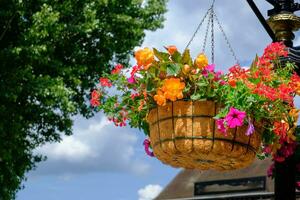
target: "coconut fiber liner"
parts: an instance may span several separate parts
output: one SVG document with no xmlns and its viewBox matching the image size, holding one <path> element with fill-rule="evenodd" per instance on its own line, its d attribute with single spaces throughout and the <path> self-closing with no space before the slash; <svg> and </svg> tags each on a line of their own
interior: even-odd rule
<svg viewBox="0 0 300 200">
<path fill-rule="evenodd" d="M 176 101 L 174 102 L 168 102 L 166 106 L 159 106 L 151 110 L 148 115 L 148 121 L 150 128 L 150 139 L 154 154 L 159 160 L 168 165 L 190 169 L 198 169 L 205 170 L 209 169 L 222 170 L 232 170 L 242 168 L 251 164 L 261 143 L 260 132 L 261 128 L 255 124 L 255 131 L 251 136 L 246 136 L 247 125 L 233 129 L 229 129 L 226 136 L 218 131 L 216 122 L 213 118 L 220 108 L 214 101 Z"/>
</svg>

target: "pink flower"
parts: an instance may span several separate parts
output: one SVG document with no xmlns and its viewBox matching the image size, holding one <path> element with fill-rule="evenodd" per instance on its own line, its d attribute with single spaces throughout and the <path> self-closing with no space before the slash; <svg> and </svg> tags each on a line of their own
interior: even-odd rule
<svg viewBox="0 0 300 200">
<path fill-rule="evenodd" d="M 212 65 L 207 65 L 202 72 L 202 75 L 206 77 L 207 77 L 209 73 L 213 73 L 214 72 L 215 64 L 210 64 Z"/>
<path fill-rule="evenodd" d="M 149 139 L 145 139 L 143 143 L 145 150 L 146 154 L 151 157 L 154 157 L 154 153 L 149 151 L 150 143 Z"/>
<path fill-rule="evenodd" d="M 267 154 L 271 154 L 272 152 L 272 150 L 270 146 L 266 146 L 263 148 L 263 152 Z"/>
<path fill-rule="evenodd" d="M 128 83 L 132 84 L 136 83 L 134 76 L 131 76 L 131 77 L 127 79 Z"/>
<path fill-rule="evenodd" d="M 226 130 L 227 132 L 225 125 L 224 124 L 225 120 L 223 119 L 217 119 L 216 122 L 217 122 L 217 126 L 218 130 L 226 136 L 227 136 Z"/>
<path fill-rule="evenodd" d="M 232 107 L 231 107 L 229 111 L 229 112 L 225 118 L 226 121 L 230 129 L 231 128 L 235 128 L 243 125 L 244 118 L 246 117 L 246 112 L 241 111 Z"/>
<path fill-rule="evenodd" d="M 215 73 L 214 80 L 215 81 L 219 81 L 220 80 L 222 75 L 223 75 L 223 72 L 222 71 L 218 71 Z"/>
</svg>

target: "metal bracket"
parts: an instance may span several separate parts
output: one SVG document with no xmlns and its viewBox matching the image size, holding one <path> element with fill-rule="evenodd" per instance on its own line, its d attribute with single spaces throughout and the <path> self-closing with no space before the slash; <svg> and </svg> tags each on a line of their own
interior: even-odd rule
<svg viewBox="0 0 300 200">
<path fill-rule="evenodd" d="M 251 8 L 255 14 L 266 31 L 274 43 L 276 40 L 276 38 L 274 33 L 270 26 L 268 24 L 263 16 L 256 5 L 253 0 L 247 0 L 248 3 Z M 268 0 L 268 2 L 272 4 L 277 4 L 272 0 Z"/>
</svg>

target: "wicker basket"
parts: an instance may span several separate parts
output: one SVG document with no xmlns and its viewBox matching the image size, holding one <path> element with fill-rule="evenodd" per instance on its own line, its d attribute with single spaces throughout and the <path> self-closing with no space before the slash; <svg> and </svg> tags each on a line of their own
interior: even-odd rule
<svg viewBox="0 0 300 200">
<path fill-rule="evenodd" d="M 244 126 L 234 129 L 230 129 L 227 136 L 225 136 L 217 130 L 215 121 L 213 118 L 219 110 L 219 106 L 213 101 L 177 101 L 173 102 L 168 102 L 166 106 L 160 106 L 151 110 L 148 116 L 148 122 L 150 126 L 150 140 L 155 156 L 164 163 L 176 167 L 181 167 L 189 169 L 199 169 L 204 170 L 208 169 L 223 170 L 231 170 L 245 167 L 251 164 L 260 145 L 261 141 L 260 134 L 256 131 L 262 129 L 255 124 L 255 132 L 250 136 L 245 135 L 248 126 Z"/>
</svg>

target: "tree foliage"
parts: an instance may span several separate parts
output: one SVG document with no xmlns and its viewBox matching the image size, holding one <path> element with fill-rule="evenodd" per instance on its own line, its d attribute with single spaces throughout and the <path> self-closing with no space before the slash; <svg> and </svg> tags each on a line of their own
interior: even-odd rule
<svg viewBox="0 0 300 200">
<path fill-rule="evenodd" d="M 166 0 L 37 0 L 0 0 L 0 7 L 0 140 L 0 199 L 14 199 L 16 193 L 25 177 L 25 173 L 35 167 L 35 163 L 42 160 L 42 156 L 32 153 L 35 148 L 48 142 L 60 141 L 62 133 L 69 135 L 72 133 L 72 116 L 80 114 L 86 117 L 92 116 L 92 112 L 87 101 L 88 95 L 102 72 L 108 71 L 111 65 L 118 62 L 126 65 L 134 47 L 140 45 L 145 35 L 144 31 L 149 30 L 153 31 L 162 26 L 163 16 L 166 10 Z"/>
</svg>

